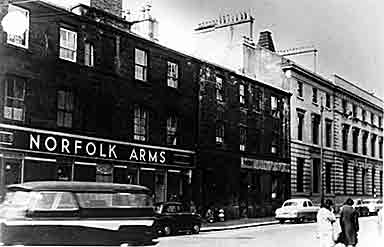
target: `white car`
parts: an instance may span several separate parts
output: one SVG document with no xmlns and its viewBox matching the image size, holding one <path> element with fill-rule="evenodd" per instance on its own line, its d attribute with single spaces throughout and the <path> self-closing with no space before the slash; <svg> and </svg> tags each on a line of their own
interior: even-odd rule
<svg viewBox="0 0 384 247">
<path fill-rule="evenodd" d="M 374 199 L 365 199 L 363 200 L 363 204 L 368 208 L 369 212 L 369 214 L 377 214 L 382 207 L 383 209 L 383 201 L 380 199 L 376 199 L 376 198 Z"/>
<path fill-rule="evenodd" d="M 313 205 L 313 204 L 310 199 L 303 198 L 299 198 L 297 199 L 290 199 L 284 202 L 281 208 L 278 208 L 275 212 L 275 217 L 280 223 L 284 223 L 287 219 L 288 220 L 296 222 L 301 222 L 305 220 L 317 221 L 316 220 L 316 216 L 319 209 L 319 207 Z"/>
</svg>

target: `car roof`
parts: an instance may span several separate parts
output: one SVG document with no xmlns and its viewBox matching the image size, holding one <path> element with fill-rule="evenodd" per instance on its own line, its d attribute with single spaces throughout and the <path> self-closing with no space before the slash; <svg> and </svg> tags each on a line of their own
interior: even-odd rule
<svg viewBox="0 0 384 247">
<path fill-rule="evenodd" d="M 182 205 L 182 203 L 180 202 L 159 202 L 154 204 L 157 206 L 162 205 Z"/>
<path fill-rule="evenodd" d="M 294 201 L 292 202 L 305 201 L 311 201 L 309 199 L 305 198 L 292 198 L 294 199 L 289 199 L 284 202 L 291 202 Z"/>
<path fill-rule="evenodd" d="M 127 184 L 122 184 L 99 182 L 90 182 L 68 181 L 38 181 L 34 182 L 28 182 L 20 184 L 15 184 L 7 186 L 8 191 L 59 191 L 82 192 L 125 192 L 148 193 L 151 191 L 146 187 L 137 185 Z"/>
</svg>

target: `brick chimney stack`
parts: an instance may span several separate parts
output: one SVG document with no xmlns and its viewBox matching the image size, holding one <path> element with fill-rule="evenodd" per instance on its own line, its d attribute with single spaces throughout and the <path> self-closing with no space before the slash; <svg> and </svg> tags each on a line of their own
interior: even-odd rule
<svg viewBox="0 0 384 247">
<path fill-rule="evenodd" d="M 258 45 L 267 49 L 273 52 L 275 52 L 275 47 L 273 42 L 272 35 L 270 31 L 261 31 L 259 35 Z"/>
<path fill-rule="evenodd" d="M 90 2 L 90 6 L 93 7 L 103 10 L 117 16 L 122 17 L 122 0 L 91 0 Z"/>
</svg>

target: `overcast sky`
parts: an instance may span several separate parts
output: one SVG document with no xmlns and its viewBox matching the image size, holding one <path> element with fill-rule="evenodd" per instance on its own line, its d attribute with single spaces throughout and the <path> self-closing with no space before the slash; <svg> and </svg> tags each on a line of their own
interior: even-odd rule
<svg viewBox="0 0 384 247">
<path fill-rule="evenodd" d="M 249 9 L 255 18 L 254 32 L 257 40 L 259 31 L 266 29 L 272 31 L 276 49 L 280 50 L 290 48 L 313 45 L 319 50 L 318 57 L 318 72 L 329 79 L 335 73 L 372 92 L 384 99 L 384 17 L 382 13 L 384 6 L 384 0 L 327 0 L 316 1 L 304 0 L 170 0 L 152 0 L 153 15 L 157 18 L 160 24 L 160 38 L 161 42 L 172 48 L 193 52 L 196 48 L 196 35 L 193 34 L 193 30 L 199 22 L 215 18 L 220 15 L 234 13 Z M 289 58 L 309 68 L 313 68 L 313 57 L 309 54 Z M 144 3 L 144 0 L 123 0 L 125 5 L 134 10 Z"/>
</svg>

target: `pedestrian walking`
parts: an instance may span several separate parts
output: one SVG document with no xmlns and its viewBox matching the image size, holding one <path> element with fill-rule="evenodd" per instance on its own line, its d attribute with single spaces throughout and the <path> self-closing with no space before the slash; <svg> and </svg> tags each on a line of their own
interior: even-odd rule
<svg viewBox="0 0 384 247">
<path fill-rule="evenodd" d="M 354 201 L 350 198 L 348 198 L 345 203 L 341 210 L 340 217 L 340 224 L 342 232 L 342 243 L 348 247 L 348 246 L 352 246 L 352 247 L 356 246 L 356 245 L 358 241 L 357 236 L 359 229 L 358 214 L 356 210 L 352 207 Z"/>
<path fill-rule="evenodd" d="M 331 247 L 335 246 L 334 237 L 333 239 L 334 232 L 333 225 L 336 221 L 336 218 L 333 212 L 332 208 L 333 202 L 329 199 L 328 199 L 323 203 L 322 202 L 321 207 L 319 210 L 317 214 L 318 234 L 318 235 L 320 242 L 320 247 Z"/>
</svg>

